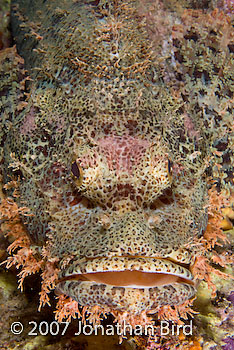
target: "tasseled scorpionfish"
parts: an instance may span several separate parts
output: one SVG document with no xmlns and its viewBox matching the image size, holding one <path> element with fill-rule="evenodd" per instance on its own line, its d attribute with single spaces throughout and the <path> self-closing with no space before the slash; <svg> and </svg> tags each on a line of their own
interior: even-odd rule
<svg viewBox="0 0 234 350">
<path fill-rule="evenodd" d="M 152 41 L 145 21 L 137 10 L 138 2 L 126 0 L 82 0 L 76 1 L 14 0 L 12 10 L 12 28 L 18 51 L 23 58 L 30 78 L 24 108 L 18 109 L 11 117 L 11 125 L 4 123 L 7 132 L 4 139 L 5 182 L 9 173 L 20 175 L 18 204 L 28 207 L 33 215 L 24 218 L 26 228 L 33 246 L 47 246 L 51 256 L 57 259 L 59 271 L 56 291 L 69 296 L 83 306 L 98 306 L 106 309 L 132 313 L 151 312 L 164 305 L 180 305 L 195 295 L 196 287 L 191 269 L 196 253 L 195 241 L 202 236 L 207 224 L 207 189 L 204 163 L 208 153 L 208 132 L 200 113 L 186 107 L 186 103 L 168 83 L 175 60 L 168 63 L 157 60 Z M 166 45 L 161 44 L 161 56 L 168 54 Z"/>
</svg>

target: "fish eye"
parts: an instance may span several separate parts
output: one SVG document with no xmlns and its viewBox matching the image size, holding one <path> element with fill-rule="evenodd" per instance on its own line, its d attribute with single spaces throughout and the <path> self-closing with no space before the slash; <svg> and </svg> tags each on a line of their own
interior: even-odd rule
<svg viewBox="0 0 234 350">
<path fill-rule="evenodd" d="M 71 167 L 71 171 L 74 176 L 78 179 L 80 178 L 81 174 L 81 172 L 78 165 L 77 165 L 76 161 L 72 163 Z"/>
<path fill-rule="evenodd" d="M 168 162 L 167 169 L 168 173 L 171 177 L 172 173 L 172 170 L 173 162 L 169 159 L 168 158 Z"/>
</svg>

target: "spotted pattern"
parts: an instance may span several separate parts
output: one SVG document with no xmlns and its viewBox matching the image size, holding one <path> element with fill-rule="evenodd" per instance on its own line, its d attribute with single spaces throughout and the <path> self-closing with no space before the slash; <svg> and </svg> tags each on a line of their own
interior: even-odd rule
<svg viewBox="0 0 234 350">
<path fill-rule="evenodd" d="M 57 290 L 75 299 L 82 305 L 97 305 L 114 310 L 138 313 L 143 310 L 150 311 L 161 305 L 181 304 L 195 294 L 195 288 L 189 266 L 194 260 L 196 249 L 193 244 L 194 238 L 201 236 L 206 226 L 206 185 L 204 179 L 204 160 L 207 156 L 206 144 L 199 129 L 200 121 L 195 119 L 191 123 L 194 132 L 188 132 L 181 108 L 182 100 L 173 96 L 161 76 L 144 23 L 137 15 L 137 1 L 91 1 L 87 0 L 46 2 L 41 0 L 33 1 L 25 0 L 14 0 L 12 14 L 12 25 L 19 52 L 25 59 L 25 65 L 32 79 L 26 105 L 12 120 L 13 126 L 7 134 L 4 147 L 5 173 L 7 177 L 9 163 L 21 175 L 19 203 L 28 206 L 34 215 L 26 218 L 25 224 L 33 244 L 45 245 L 52 258 L 58 258 L 61 271 Z M 118 272 L 125 270 L 131 272 L 136 270 L 171 276 L 175 275 L 184 279 L 178 282 L 168 282 L 152 288 L 136 288 L 116 286 L 92 281 L 78 281 L 75 276 L 100 271 Z"/>
</svg>

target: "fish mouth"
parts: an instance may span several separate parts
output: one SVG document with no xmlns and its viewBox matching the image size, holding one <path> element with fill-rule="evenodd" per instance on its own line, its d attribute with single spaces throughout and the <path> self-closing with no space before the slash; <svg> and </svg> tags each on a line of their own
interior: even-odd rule
<svg viewBox="0 0 234 350">
<path fill-rule="evenodd" d="M 91 282 L 95 284 L 103 284 L 118 287 L 141 288 L 151 288 L 176 283 L 185 283 L 194 285 L 193 277 L 188 268 L 172 261 L 168 259 L 133 257 L 113 257 L 111 258 L 94 258 L 86 261 L 85 263 L 72 265 L 60 275 L 58 283 L 71 280 L 82 282 Z"/>
<path fill-rule="evenodd" d="M 56 290 L 59 293 L 65 294 L 78 302 L 82 306 L 98 306 L 109 312 L 117 311 L 122 312 L 128 312 L 132 314 L 138 314 L 142 312 L 152 312 L 160 307 L 164 305 L 179 305 L 195 295 L 196 289 L 192 274 L 187 266 L 186 267 L 166 259 L 134 257 L 114 257 L 110 258 L 96 258 L 73 264 L 60 274 Z"/>
</svg>

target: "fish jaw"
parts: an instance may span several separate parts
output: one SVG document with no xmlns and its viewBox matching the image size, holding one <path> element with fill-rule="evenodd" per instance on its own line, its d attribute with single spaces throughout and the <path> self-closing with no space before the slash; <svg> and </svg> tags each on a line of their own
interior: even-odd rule
<svg viewBox="0 0 234 350">
<path fill-rule="evenodd" d="M 116 311 L 123 311 L 127 309 L 131 314 L 137 314 L 143 311 L 150 312 L 160 306 L 167 305 L 179 305 L 195 295 L 196 289 L 192 275 L 188 268 L 166 259 L 134 257 L 114 257 L 112 258 L 99 258 L 87 260 L 82 263 L 71 264 L 68 268 L 61 272 L 58 284 L 56 289 L 58 293 L 63 293 L 70 296 L 81 305 L 93 306 L 97 305 L 103 308 L 109 308 Z"/>
</svg>

